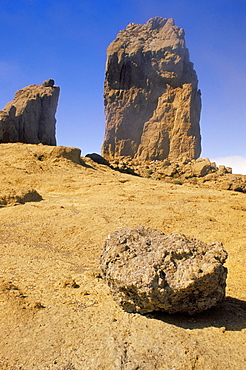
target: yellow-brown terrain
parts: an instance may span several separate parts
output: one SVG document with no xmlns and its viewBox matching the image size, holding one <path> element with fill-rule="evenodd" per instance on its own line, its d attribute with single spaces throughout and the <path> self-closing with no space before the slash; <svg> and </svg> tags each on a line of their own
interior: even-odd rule
<svg viewBox="0 0 246 370">
<path fill-rule="evenodd" d="M 0 177 L 1 184 L 0 199 L 0 267 L 0 369 L 6 370 L 57 369 L 61 370 L 102 369 L 109 370 L 196 369 L 246 369 L 246 363 L 246 247 L 246 195 L 242 193 L 202 187 L 190 184 L 178 185 L 120 173 L 86 158 L 80 164 L 75 152 L 69 149 L 17 143 L 13 144 L 1 144 Z M 114 301 L 105 282 L 100 275 L 99 260 L 102 246 L 107 235 L 121 225 L 142 225 L 158 229 L 166 233 L 179 232 L 206 242 L 221 241 L 229 255 L 226 265 L 228 271 L 226 300 L 219 306 L 196 316 L 174 315 L 159 313 L 145 315 L 125 313 Z"/>
</svg>

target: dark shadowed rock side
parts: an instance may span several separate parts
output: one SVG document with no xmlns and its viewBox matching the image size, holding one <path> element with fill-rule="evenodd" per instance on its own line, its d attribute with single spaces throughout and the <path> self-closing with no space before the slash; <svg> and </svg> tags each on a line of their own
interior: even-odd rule
<svg viewBox="0 0 246 370">
<path fill-rule="evenodd" d="M 90 154 L 86 154 L 86 158 L 87 157 L 91 159 L 95 162 L 99 164 L 107 165 L 108 166 L 110 165 L 108 161 L 100 155 L 96 153 L 88 153 Z"/>
<path fill-rule="evenodd" d="M 45 81 L 44 81 L 42 85 L 31 85 L 17 91 L 15 94 L 14 100 L 8 103 L 0 113 L 0 143 L 14 142 L 18 142 L 34 144 L 56 145 L 56 122 L 55 115 L 57 107 L 60 89 L 58 86 L 54 86 L 54 80 L 50 79 Z"/>
<path fill-rule="evenodd" d="M 125 30 L 119 32 L 116 39 L 108 46 L 104 96 L 105 100 L 106 126 L 105 136 L 102 148 L 102 154 L 108 161 L 121 156 L 130 156 L 131 158 L 152 159 L 162 160 L 168 158 L 173 161 L 179 158 L 195 159 L 199 157 L 201 150 L 201 141 L 199 124 L 201 107 L 201 95 L 198 89 L 198 81 L 197 76 L 189 59 L 189 52 L 185 45 L 184 30 L 174 25 L 173 19 L 155 17 L 142 25 L 134 23 L 129 24 Z"/>
<path fill-rule="evenodd" d="M 227 253 L 220 242 L 207 244 L 195 239 L 189 239 L 179 233 L 164 234 L 160 231 L 140 226 L 133 227 L 122 227 L 107 236 L 101 257 L 101 268 L 104 276 L 116 301 L 127 311 L 145 313 L 158 310 L 173 313 L 179 312 L 191 314 L 195 314 L 214 306 L 224 299 L 225 293 L 227 270 L 223 265 L 227 257 Z"/>
</svg>

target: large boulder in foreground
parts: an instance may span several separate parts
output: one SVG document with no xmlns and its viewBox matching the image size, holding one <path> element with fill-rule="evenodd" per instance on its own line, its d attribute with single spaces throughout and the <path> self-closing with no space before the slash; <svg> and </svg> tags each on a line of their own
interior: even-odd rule
<svg viewBox="0 0 246 370">
<path fill-rule="evenodd" d="M 41 144 L 56 146 L 56 138 L 55 134 L 56 122 L 55 115 L 57 107 L 60 89 L 58 86 L 54 86 L 54 80 L 50 79 L 39 85 L 31 85 L 17 91 L 15 94 L 14 100 L 8 103 L 0 113 L 0 143 L 17 142 L 36 144 L 43 143 Z"/>
<path fill-rule="evenodd" d="M 116 38 L 108 47 L 104 95 L 105 102 L 106 124 L 105 136 L 102 148 L 102 155 L 108 160 L 114 159 L 125 156 L 147 160 L 162 160 L 168 158 L 175 161 L 179 158 L 195 159 L 199 157 L 201 152 L 201 140 L 199 123 L 201 107 L 201 95 L 198 89 L 198 79 L 185 44 L 184 31 L 175 25 L 173 19 L 157 17 L 151 19 L 145 24 L 130 23 L 125 30 L 119 32 Z"/>
<path fill-rule="evenodd" d="M 157 310 L 173 313 L 180 312 L 193 315 L 216 305 L 223 300 L 225 293 L 227 270 L 223 265 L 227 257 L 227 253 L 220 242 L 208 244 L 194 239 L 188 239 L 183 234 L 174 233 L 167 235 L 158 230 L 138 226 L 134 227 L 122 227 L 110 234 L 106 239 L 101 258 L 101 268 L 104 276 L 116 301 L 127 311 L 145 313 Z"/>
</svg>

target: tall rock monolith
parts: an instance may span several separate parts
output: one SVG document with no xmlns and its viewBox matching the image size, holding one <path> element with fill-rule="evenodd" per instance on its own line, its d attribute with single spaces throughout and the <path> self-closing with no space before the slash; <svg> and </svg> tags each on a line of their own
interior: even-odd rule
<svg viewBox="0 0 246 370">
<path fill-rule="evenodd" d="M 14 142 L 18 142 L 34 144 L 56 145 L 56 122 L 55 115 L 57 107 L 60 89 L 58 86 L 54 86 L 54 80 L 50 79 L 45 81 L 44 81 L 42 85 L 31 85 L 23 88 L 15 93 L 14 100 L 8 103 L 0 113 L 0 143 Z"/>
<path fill-rule="evenodd" d="M 161 160 L 167 158 L 171 160 L 176 160 L 180 158 L 195 159 L 199 157 L 201 150 L 200 128 L 199 124 L 201 107 L 201 95 L 198 85 L 197 75 L 189 58 L 189 52 L 185 45 L 184 30 L 174 25 L 173 19 L 157 17 L 151 19 L 145 24 L 130 23 L 125 30 L 119 32 L 116 38 L 108 47 L 104 95 L 105 104 L 106 124 L 105 136 L 102 148 L 102 155 L 108 160 L 123 156 L 128 156 L 145 160 Z"/>
</svg>

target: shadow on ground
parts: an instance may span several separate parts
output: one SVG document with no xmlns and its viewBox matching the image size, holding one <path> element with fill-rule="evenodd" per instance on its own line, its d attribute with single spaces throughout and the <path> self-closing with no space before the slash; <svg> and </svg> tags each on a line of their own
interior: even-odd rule
<svg viewBox="0 0 246 370">
<path fill-rule="evenodd" d="M 171 315 L 163 312 L 157 311 L 150 314 L 144 315 L 152 319 L 157 319 L 176 326 L 191 330 L 198 329 L 202 329 L 208 327 L 217 327 L 219 328 L 224 327 L 228 331 L 240 331 L 246 327 L 246 302 L 235 298 L 227 297 L 220 305 L 210 309 L 202 313 L 193 316 L 189 316 L 184 314 L 175 314 Z"/>
</svg>

